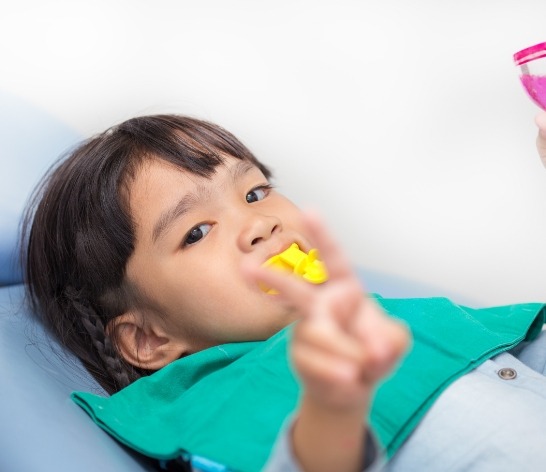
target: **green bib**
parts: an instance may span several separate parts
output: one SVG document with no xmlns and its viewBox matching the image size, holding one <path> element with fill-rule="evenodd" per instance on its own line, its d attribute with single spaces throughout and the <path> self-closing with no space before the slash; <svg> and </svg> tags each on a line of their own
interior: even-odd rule
<svg viewBox="0 0 546 472">
<path fill-rule="evenodd" d="M 99 426 L 123 443 L 145 455 L 160 459 L 175 458 L 185 451 L 226 465 L 231 469 L 249 472 L 261 470 L 285 421 L 295 410 L 299 401 L 300 386 L 290 364 L 288 350 L 292 330 L 289 326 L 266 341 L 228 344 L 214 347 L 176 361 L 150 376 L 141 379 L 108 398 L 75 391 L 73 398 Z M 393 374 L 379 385 L 375 394 L 369 419 L 372 428 L 388 456 L 392 456 L 412 431 L 434 401 L 452 382 L 492 356 L 513 347 L 523 340 L 532 340 L 538 335 L 545 320 L 543 304 L 525 304 L 483 309 L 472 309 L 456 305 L 444 298 L 412 299 L 385 299 L 378 297 L 377 302 L 391 315 L 404 321 L 410 327 L 413 337 L 412 348 Z"/>
</svg>

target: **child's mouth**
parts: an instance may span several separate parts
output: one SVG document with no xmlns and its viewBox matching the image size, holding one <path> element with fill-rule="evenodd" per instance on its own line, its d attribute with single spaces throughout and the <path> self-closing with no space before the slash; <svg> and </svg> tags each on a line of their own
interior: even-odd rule
<svg viewBox="0 0 546 472">
<path fill-rule="evenodd" d="M 328 280 L 328 275 L 325 264 L 319 259 L 318 249 L 311 249 L 308 254 L 301 250 L 296 242 L 282 252 L 271 257 L 262 266 L 279 270 L 292 273 L 301 277 L 308 282 L 315 284 L 321 284 Z M 262 286 L 262 290 L 269 294 L 274 294 L 279 293 L 274 289 Z"/>
</svg>

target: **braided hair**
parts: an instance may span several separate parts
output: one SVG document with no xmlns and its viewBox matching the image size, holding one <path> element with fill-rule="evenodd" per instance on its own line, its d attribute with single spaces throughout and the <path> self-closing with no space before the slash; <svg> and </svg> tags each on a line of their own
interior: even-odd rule
<svg viewBox="0 0 546 472">
<path fill-rule="evenodd" d="M 67 297 L 69 298 L 74 309 L 74 312 L 87 332 L 98 356 L 103 364 L 107 374 L 112 380 L 117 389 L 121 389 L 141 376 L 136 372 L 119 357 L 113 345 L 111 338 L 107 334 L 101 318 L 93 308 L 85 300 L 81 299 L 73 288 L 69 286 L 66 290 Z"/>
<path fill-rule="evenodd" d="M 153 115 L 130 119 L 82 143 L 50 169 L 34 193 L 25 215 L 22 235 L 23 267 L 30 304 L 57 341 L 78 357 L 86 368 L 107 392 L 114 393 L 149 372 L 124 361 L 107 329 L 109 322 L 139 304 L 140 295 L 127 279 L 125 272 L 127 262 L 134 250 L 134 224 L 128 205 L 129 186 L 144 162 L 151 159 L 160 159 L 199 176 L 210 177 L 226 155 L 252 162 L 269 178 L 270 173 L 237 138 L 219 126 L 204 121 L 177 115 Z"/>
</svg>

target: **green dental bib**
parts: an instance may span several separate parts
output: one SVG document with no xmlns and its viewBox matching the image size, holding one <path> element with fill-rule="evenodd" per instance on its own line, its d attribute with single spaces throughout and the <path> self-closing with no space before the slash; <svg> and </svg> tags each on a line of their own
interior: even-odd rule
<svg viewBox="0 0 546 472">
<path fill-rule="evenodd" d="M 231 469 L 250 472 L 260 470 L 266 462 L 278 434 L 286 420 L 297 408 L 300 386 L 289 363 L 288 348 L 292 330 L 289 326 L 266 341 L 228 344 L 211 348 L 176 361 L 150 376 L 141 379 L 108 398 L 75 391 L 73 398 L 99 426 L 123 443 L 145 455 L 160 459 L 175 458 L 185 451 L 226 465 Z M 385 299 L 378 297 L 377 302 L 391 315 L 406 322 L 413 334 L 413 346 L 395 372 L 378 387 L 373 402 L 369 420 L 377 437 L 389 456 L 393 455 L 443 390 L 455 380 L 494 355 L 513 347 L 523 340 L 532 340 L 538 335 L 545 320 L 543 304 L 525 304 L 483 309 L 472 309 L 456 305 L 444 298 L 412 299 Z"/>
</svg>

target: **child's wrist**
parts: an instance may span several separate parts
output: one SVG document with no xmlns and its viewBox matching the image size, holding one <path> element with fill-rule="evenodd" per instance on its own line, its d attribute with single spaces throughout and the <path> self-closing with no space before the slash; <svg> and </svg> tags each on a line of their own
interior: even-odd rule
<svg viewBox="0 0 546 472">
<path fill-rule="evenodd" d="M 303 470 L 324 471 L 353 471 L 360 470 L 365 452 L 365 441 L 367 425 L 366 419 L 368 402 L 364 401 L 357 405 L 352 405 L 341 408 L 337 405 L 333 408 L 305 393 L 301 403 L 292 431 L 292 442 L 294 449 L 294 453 Z"/>
<path fill-rule="evenodd" d="M 326 420 L 333 418 L 340 420 L 343 418 L 353 418 L 358 417 L 361 422 L 365 414 L 368 410 L 370 402 L 370 394 L 364 394 L 358 400 L 350 402 L 338 401 L 328 398 L 325 402 L 320 396 L 314 395 L 310 392 L 305 392 L 302 398 L 300 411 L 305 410 L 311 414 L 322 417 Z"/>
</svg>

